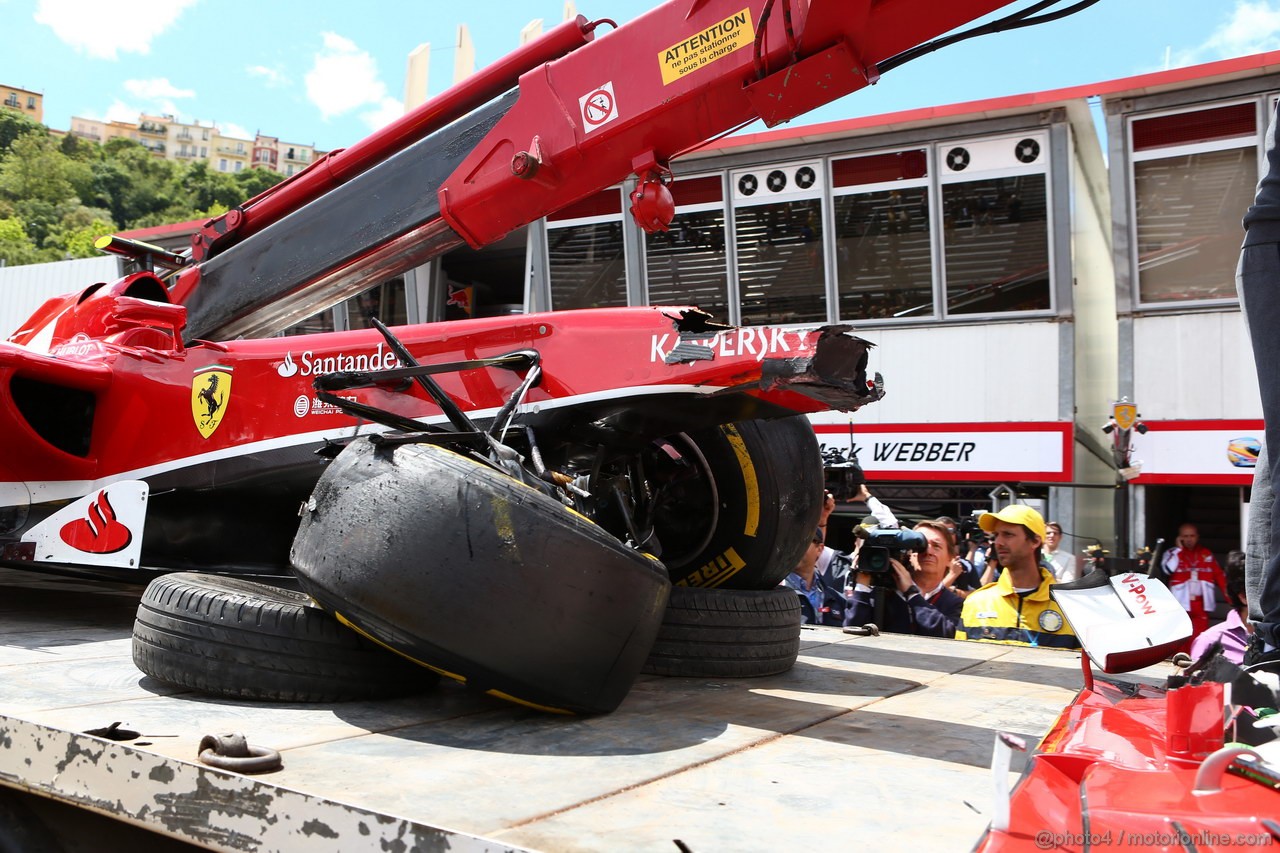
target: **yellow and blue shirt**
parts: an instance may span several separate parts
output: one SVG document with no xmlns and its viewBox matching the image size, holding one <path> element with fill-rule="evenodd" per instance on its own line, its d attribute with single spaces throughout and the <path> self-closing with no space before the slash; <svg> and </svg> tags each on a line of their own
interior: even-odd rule
<svg viewBox="0 0 1280 853">
<path fill-rule="evenodd" d="M 1050 597 L 1049 588 L 1054 581 L 1052 573 L 1041 565 L 1039 586 L 1030 592 L 1020 593 L 1014 589 L 1008 569 L 1003 569 L 997 581 L 981 587 L 966 597 L 955 635 L 957 639 L 996 643 L 1068 649 L 1080 649 L 1079 642 L 1057 605 Z"/>
</svg>

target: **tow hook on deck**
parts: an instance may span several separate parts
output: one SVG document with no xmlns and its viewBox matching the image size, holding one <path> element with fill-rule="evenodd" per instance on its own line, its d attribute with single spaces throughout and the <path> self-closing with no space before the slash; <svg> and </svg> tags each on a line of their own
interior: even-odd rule
<svg viewBox="0 0 1280 853">
<path fill-rule="evenodd" d="M 198 747 L 198 755 L 201 762 L 213 767 L 245 774 L 272 772 L 282 769 L 283 763 L 279 752 L 271 748 L 250 746 L 242 733 L 228 733 L 220 735 L 207 735 L 202 738 Z"/>
</svg>

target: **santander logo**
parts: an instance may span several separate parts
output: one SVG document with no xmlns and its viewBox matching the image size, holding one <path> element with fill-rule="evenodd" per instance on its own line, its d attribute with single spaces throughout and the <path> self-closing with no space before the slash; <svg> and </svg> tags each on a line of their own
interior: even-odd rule
<svg viewBox="0 0 1280 853">
<path fill-rule="evenodd" d="M 108 554 L 120 551 L 127 547 L 132 540 L 132 534 L 128 527 L 119 521 L 104 489 L 88 507 L 87 518 L 76 519 L 62 526 L 58 535 L 64 543 L 77 550 L 95 554 Z"/>
<path fill-rule="evenodd" d="M 292 357 L 292 353 L 288 351 L 284 360 L 277 369 L 278 374 L 282 377 L 287 378 L 292 377 L 298 373 L 298 366 Z"/>
<path fill-rule="evenodd" d="M 398 358 L 385 344 L 380 342 L 374 349 L 352 354 L 344 351 L 317 354 L 311 350 L 303 351 L 296 362 L 291 352 L 287 352 L 284 360 L 277 368 L 277 373 L 285 379 L 298 375 L 305 377 L 316 376 L 339 371 L 376 371 L 394 368 L 400 365 Z"/>
</svg>

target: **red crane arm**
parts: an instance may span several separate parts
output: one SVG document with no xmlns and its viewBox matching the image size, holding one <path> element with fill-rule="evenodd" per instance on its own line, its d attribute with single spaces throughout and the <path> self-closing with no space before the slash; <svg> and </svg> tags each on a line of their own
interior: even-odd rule
<svg viewBox="0 0 1280 853">
<path fill-rule="evenodd" d="M 641 181 L 633 195 L 632 214 L 647 231 L 665 228 L 675 212 L 667 182 L 671 160 L 758 118 L 775 125 L 878 80 L 877 64 L 1012 2 L 1005 0 L 672 0 L 603 35 L 581 17 L 558 27 L 346 150 L 333 153 L 275 188 L 210 222 L 193 239 L 192 264 L 177 273 L 170 298 L 189 307 L 187 335 L 203 338 L 261 334 L 284 326 L 467 241 L 477 248 L 635 173 Z"/>
<path fill-rule="evenodd" d="M 633 173 L 643 181 L 640 196 L 662 196 L 657 184 L 673 158 L 756 119 L 778 124 L 878 80 L 876 63 L 1008 4 L 1010 0 L 695 0 L 672 0 L 586 45 L 521 76 L 518 101 L 439 189 L 441 214 L 454 230 L 476 248 Z M 641 201 L 633 210 L 643 228 L 665 227 L 662 203 Z"/>
</svg>

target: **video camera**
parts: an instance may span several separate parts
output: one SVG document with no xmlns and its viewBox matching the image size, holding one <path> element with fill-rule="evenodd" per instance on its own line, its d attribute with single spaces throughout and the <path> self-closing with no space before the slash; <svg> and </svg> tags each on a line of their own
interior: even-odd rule
<svg viewBox="0 0 1280 853">
<path fill-rule="evenodd" d="M 840 504 L 857 500 L 862 485 L 866 482 L 865 474 L 858 461 L 856 450 L 845 451 L 838 448 L 822 447 L 825 487 Z"/>
<path fill-rule="evenodd" d="M 856 536 L 863 541 L 861 547 L 858 551 L 853 567 L 853 572 L 870 574 L 877 583 L 882 582 L 892 584 L 890 561 L 894 559 L 904 563 L 907 552 L 921 553 L 927 549 L 927 541 L 924 535 L 917 531 L 911 530 L 879 528 L 860 528 L 855 529 Z"/>
<path fill-rule="evenodd" d="M 961 549 L 961 557 L 965 552 L 962 547 L 968 543 L 976 545 L 986 544 L 990 539 L 990 535 L 980 527 L 978 517 L 982 511 L 976 511 L 975 513 L 960 520 L 957 532 L 958 545 Z"/>
</svg>

